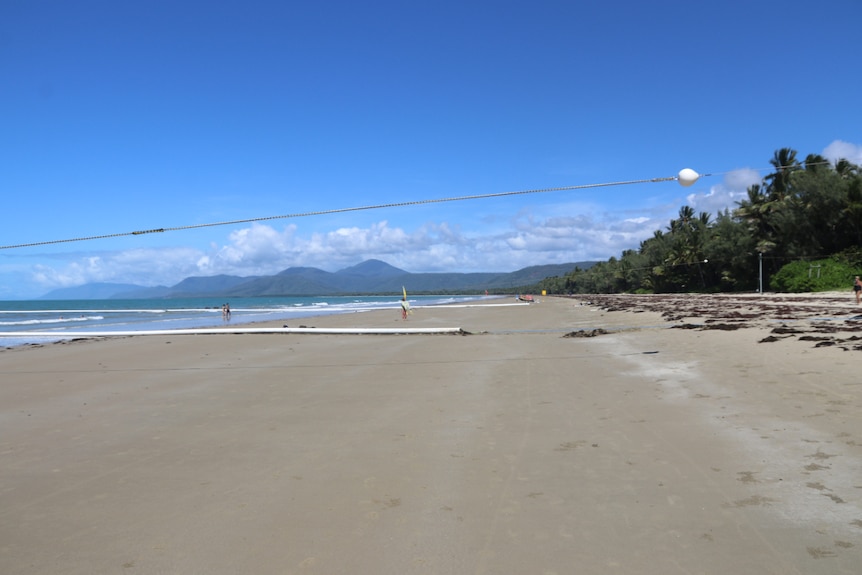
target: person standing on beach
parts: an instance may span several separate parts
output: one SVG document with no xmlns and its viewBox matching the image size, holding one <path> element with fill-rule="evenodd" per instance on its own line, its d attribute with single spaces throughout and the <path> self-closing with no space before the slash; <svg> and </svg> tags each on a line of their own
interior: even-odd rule
<svg viewBox="0 0 862 575">
<path fill-rule="evenodd" d="M 855 295 L 857 305 L 860 304 L 860 299 L 862 299 L 862 280 L 860 280 L 860 276 L 856 275 L 854 280 L 854 284 L 853 288 Z"/>
<path fill-rule="evenodd" d="M 405 296 L 401 301 L 402 315 L 402 320 L 407 320 L 407 318 L 409 310 L 409 303 L 406 298 Z"/>
</svg>

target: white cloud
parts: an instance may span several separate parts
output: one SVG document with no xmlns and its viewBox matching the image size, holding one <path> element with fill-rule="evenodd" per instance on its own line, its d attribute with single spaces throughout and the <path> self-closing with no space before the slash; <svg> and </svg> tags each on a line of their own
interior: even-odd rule
<svg viewBox="0 0 862 575">
<path fill-rule="evenodd" d="M 831 143 L 823 150 L 822 155 L 834 164 L 841 159 L 845 159 L 857 165 L 862 165 L 862 145 L 858 145 L 840 140 L 836 140 Z"/>
<path fill-rule="evenodd" d="M 55 263 L 3 265 L 0 272 L 20 276 L 20 296 L 33 297 L 33 292 L 94 282 L 133 283 L 143 285 L 173 285 L 186 277 L 227 274 L 243 276 L 273 274 L 293 266 L 311 266 L 334 271 L 372 257 L 412 272 L 432 272 L 511 271 L 532 265 L 606 259 L 619 256 L 624 250 L 635 249 L 656 230 L 665 228 L 680 206 L 669 204 L 615 211 L 588 203 L 574 202 L 563 204 L 546 204 L 522 210 L 507 220 L 497 217 L 489 224 L 479 217 L 470 232 L 446 222 L 427 222 L 411 230 L 389 224 L 385 219 L 362 227 L 354 226 L 303 235 L 294 223 L 281 229 L 258 223 L 231 232 L 223 244 L 213 243 L 203 250 L 191 247 L 148 248 L 111 252 L 54 256 Z M 696 189 L 686 197 L 686 202 L 697 210 L 712 213 L 735 208 L 738 201 L 746 197 L 746 188 L 761 181 L 762 175 L 751 168 L 731 171 L 704 192 Z M 822 154 L 832 160 L 841 157 L 862 165 L 862 146 L 835 140 Z M 18 297 L 12 289 L 0 290 L 3 295 Z"/>
<path fill-rule="evenodd" d="M 131 283 L 149 286 L 163 284 L 172 284 L 189 275 L 195 275 L 198 271 L 197 263 L 201 258 L 201 252 L 192 248 L 166 248 L 162 249 L 138 249 L 115 252 L 104 252 L 97 255 L 71 255 L 60 265 L 52 266 L 42 263 L 34 264 L 30 270 L 29 282 L 44 289 L 54 289 L 96 282 L 119 283 Z"/>
<path fill-rule="evenodd" d="M 230 244 L 221 248 L 215 255 L 215 263 L 221 264 L 228 268 L 243 268 L 256 269 L 267 266 L 272 262 L 278 262 L 284 254 L 290 252 L 293 233 L 296 227 L 290 226 L 281 233 L 268 226 L 255 223 L 251 227 L 238 230 L 230 233 L 229 238 Z"/>
<path fill-rule="evenodd" d="M 515 230 L 504 237 L 506 245 L 517 252 L 506 254 L 508 261 L 518 261 L 521 267 L 538 263 L 555 262 L 559 263 L 590 260 L 604 260 L 611 256 L 618 256 L 623 250 L 637 248 L 640 241 L 651 235 L 653 231 L 662 225 L 660 219 L 643 216 L 620 219 L 618 214 L 595 214 L 587 213 L 574 216 L 558 216 L 541 219 L 531 216 L 522 218 L 515 226 Z"/>
<path fill-rule="evenodd" d="M 761 182 L 762 176 L 755 170 L 745 168 L 732 171 L 726 174 L 721 183 L 711 186 L 707 193 L 691 193 L 686 197 L 687 203 L 698 211 L 713 214 L 729 209 L 732 211 L 736 206 L 737 202 L 747 197 L 747 190 L 750 186 Z"/>
<path fill-rule="evenodd" d="M 424 224 L 411 231 L 391 226 L 384 220 L 365 227 L 346 227 L 302 237 L 294 224 L 280 230 L 258 223 L 229 233 L 225 245 L 210 245 L 207 251 L 190 248 L 139 249 L 88 256 L 72 256 L 60 265 L 40 264 L 32 268 L 31 279 L 45 290 L 94 282 L 133 283 L 143 285 L 173 285 L 186 277 L 227 274 L 243 276 L 273 274 L 293 266 L 311 266 L 334 271 L 374 257 L 411 272 L 456 271 L 511 271 L 532 265 L 606 259 L 636 246 L 663 223 L 657 218 L 643 216 L 621 219 L 615 214 L 542 217 L 526 210 L 516 215 L 503 230 L 467 233 L 445 222 Z M 555 205 L 553 213 L 578 213 Z"/>
</svg>

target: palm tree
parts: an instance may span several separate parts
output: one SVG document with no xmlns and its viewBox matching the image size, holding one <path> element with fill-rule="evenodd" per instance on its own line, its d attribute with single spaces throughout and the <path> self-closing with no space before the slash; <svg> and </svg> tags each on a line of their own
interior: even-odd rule
<svg viewBox="0 0 862 575">
<path fill-rule="evenodd" d="M 829 166 L 829 162 L 826 158 L 821 155 L 817 154 L 808 154 L 804 161 L 804 169 L 807 171 L 814 171 L 826 168 Z"/>
<path fill-rule="evenodd" d="M 710 214 L 702 212 L 696 216 L 694 210 L 691 206 L 686 205 L 680 208 L 678 218 L 671 220 L 668 228 L 670 243 L 664 263 L 670 267 L 669 274 L 678 287 L 689 288 L 697 283 L 698 276 L 701 284 L 705 289 L 706 284 L 700 264 L 704 258 L 703 250 L 709 234 L 710 220 Z M 696 269 L 690 266 L 696 263 Z M 694 275 L 695 270 L 698 275 Z"/>
<path fill-rule="evenodd" d="M 737 208 L 735 211 L 735 215 L 747 222 L 752 222 L 758 220 L 763 212 L 766 202 L 766 198 L 763 187 L 759 184 L 753 184 L 747 188 L 747 198 L 737 202 Z"/>
<path fill-rule="evenodd" d="M 670 248 L 670 234 L 666 235 L 660 230 L 655 230 L 652 237 L 641 242 L 640 246 L 639 253 L 645 257 L 647 266 L 649 266 L 649 272 L 641 279 L 641 284 L 643 288 L 656 292 L 664 291 L 666 283 L 666 261 Z"/>
<path fill-rule="evenodd" d="M 842 158 L 838 160 L 835 164 L 835 171 L 843 178 L 847 178 L 851 177 L 860 173 L 860 167 L 852 163 L 847 160 Z"/>
<path fill-rule="evenodd" d="M 862 174 L 850 181 L 847 192 L 847 204 L 842 213 L 847 223 L 848 238 L 858 246 L 862 244 Z"/>
<path fill-rule="evenodd" d="M 757 284 L 757 258 L 753 236 L 749 231 L 744 222 L 740 222 L 738 217 L 726 210 L 718 215 L 711 227 L 709 237 L 704 246 L 704 253 L 708 256 L 710 263 L 705 267 L 710 280 L 710 284 L 723 290 L 754 289 Z"/>
<path fill-rule="evenodd" d="M 748 198 L 737 202 L 737 208 L 734 212 L 734 216 L 745 222 L 757 245 L 756 250 L 762 253 L 771 251 L 774 246 L 773 230 L 769 223 L 769 216 L 772 209 L 773 203 L 768 200 L 764 187 L 758 184 L 754 184 L 747 189 Z"/>
<path fill-rule="evenodd" d="M 788 148 L 782 148 L 774 153 L 770 163 L 776 170 L 776 172 L 765 177 L 764 181 L 768 182 L 767 190 L 770 201 L 775 201 L 782 202 L 786 197 L 790 187 L 790 180 L 792 172 L 800 168 L 799 162 L 796 158 L 797 151 Z"/>
</svg>

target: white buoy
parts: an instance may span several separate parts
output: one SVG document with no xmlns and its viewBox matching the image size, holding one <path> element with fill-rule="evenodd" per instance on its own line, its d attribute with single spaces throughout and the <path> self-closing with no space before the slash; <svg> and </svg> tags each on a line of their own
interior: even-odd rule
<svg viewBox="0 0 862 575">
<path fill-rule="evenodd" d="M 678 182 L 684 187 L 688 187 L 692 185 L 699 179 L 700 175 L 695 171 L 689 168 L 686 168 L 681 170 L 678 174 Z"/>
</svg>

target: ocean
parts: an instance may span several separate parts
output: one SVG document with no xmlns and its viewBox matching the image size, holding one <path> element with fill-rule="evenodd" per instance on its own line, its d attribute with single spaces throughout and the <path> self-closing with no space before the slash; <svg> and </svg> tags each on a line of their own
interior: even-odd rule
<svg viewBox="0 0 862 575">
<path fill-rule="evenodd" d="M 384 309 L 391 309 L 400 313 L 400 298 L 395 296 L 302 297 L 236 298 L 228 300 L 212 298 L 69 300 L 40 300 L 0 301 L 0 347 L 13 347 L 30 344 L 50 343 L 74 337 L 63 334 L 69 332 L 145 331 L 152 330 L 205 328 L 258 322 L 281 321 L 295 328 L 308 318 L 324 315 L 353 313 Z M 411 296 L 407 299 L 412 307 L 419 307 L 459 303 L 488 299 L 488 296 L 462 296 Z M 223 304 L 229 304 L 231 312 L 229 320 L 223 316 L 222 309 Z M 50 332 L 50 335 L 29 335 L 36 332 Z"/>
</svg>

